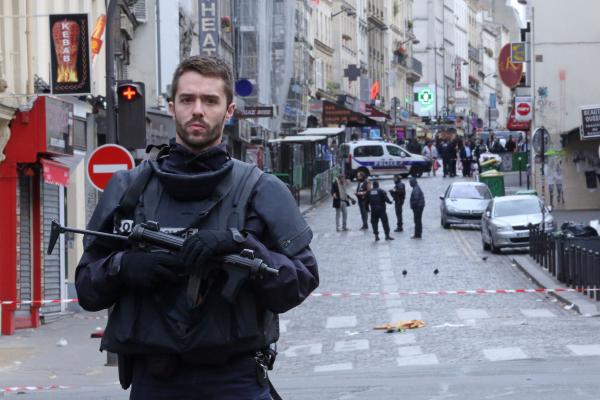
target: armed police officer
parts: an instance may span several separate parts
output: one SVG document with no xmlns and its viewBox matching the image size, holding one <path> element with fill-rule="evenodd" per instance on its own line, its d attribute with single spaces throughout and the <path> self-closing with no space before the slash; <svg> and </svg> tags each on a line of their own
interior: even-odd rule
<svg viewBox="0 0 600 400">
<path fill-rule="evenodd" d="M 169 253 L 150 247 L 135 247 L 86 235 L 84 240 L 85 250 L 76 272 L 76 285 L 80 304 L 85 310 L 95 311 L 113 307 L 100 348 L 118 354 L 121 386 L 131 388 L 130 399 L 269 399 L 269 384 L 266 371 L 274 353 L 270 347 L 278 340 L 278 315 L 300 304 L 318 285 L 317 261 L 309 246 L 313 234 L 300 214 L 289 191 L 279 179 L 261 172 L 253 166 L 231 159 L 222 140 L 224 123 L 234 112 L 231 70 L 225 62 L 217 58 L 194 56 L 181 62 L 174 73 L 169 107 L 176 125 L 176 137 L 169 147 L 162 149 L 156 160 L 146 161 L 131 171 L 119 171 L 110 181 L 89 223 L 89 229 L 111 232 L 120 230 L 130 220 L 135 224 L 156 220 L 163 229 L 186 238 L 181 252 Z M 245 248 L 279 272 L 278 276 L 244 280 L 233 299 L 223 296 L 224 288 L 232 272 L 216 256 L 238 253 Z"/>
<path fill-rule="evenodd" d="M 391 189 L 389 191 L 394 201 L 396 217 L 397 217 L 397 226 L 395 232 L 403 232 L 403 204 L 405 200 L 406 192 L 405 184 L 402 181 L 400 175 L 394 175 L 394 187 Z"/>
<path fill-rule="evenodd" d="M 394 240 L 394 238 L 390 236 L 390 231 L 386 209 L 386 203 L 391 204 L 393 203 L 388 197 L 386 192 L 379 187 L 379 181 L 374 181 L 371 188 L 368 193 L 367 199 L 371 214 L 371 221 L 373 232 L 375 236 L 375 241 L 379 241 L 378 223 L 381 219 L 385 235 L 385 240 Z"/>
</svg>

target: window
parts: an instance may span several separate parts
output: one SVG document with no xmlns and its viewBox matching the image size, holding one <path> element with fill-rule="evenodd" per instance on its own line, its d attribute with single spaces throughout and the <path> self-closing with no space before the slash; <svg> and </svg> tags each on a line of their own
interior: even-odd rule
<svg viewBox="0 0 600 400">
<path fill-rule="evenodd" d="M 357 147 L 354 151 L 354 156 L 357 157 L 378 157 L 383 156 L 383 150 L 382 146 L 378 146 L 374 145 L 376 146 L 363 146 Z"/>
<path fill-rule="evenodd" d="M 73 118 L 73 147 L 77 149 L 85 151 L 87 147 L 86 132 L 86 121 L 78 118 Z"/>
<path fill-rule="evenodd" d="M 406 153 L 402 151 L 399 147 L 393 146 L 388 145 L 387 148 L 388 153 L 393 156 L 402 157 L 406 157 Z"/>
<path fill-rule="evenodd" d="M 520 200 L 516 200 L 509 202 L 501 202 L 497 203 L 494 212 L 494 217 L 501 217 L 518 215 L 535 214 L 542 212 L 542 207 L 540 202 L 536 199 L 524 199 Z"/>
<path fill-rule="evenodd" d="M 450 195 L 448 197 L 452 198 L 473 199 L 491 199 L 491 195 L 487 186 L 483 185 L 472 186 L 470 185 L 453 185 Z"/>
</svg>

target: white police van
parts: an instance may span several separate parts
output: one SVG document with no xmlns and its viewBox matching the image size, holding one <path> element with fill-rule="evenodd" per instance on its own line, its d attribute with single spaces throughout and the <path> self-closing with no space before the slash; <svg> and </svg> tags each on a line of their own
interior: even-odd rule
<svg viewBox="0 0 600 400">
<path fill-rule="evenodd" d="M 425 172 L 431 172 L 431 162 L 421 155 L 411 153 L 402 147 L 394 144 L 381 141 L 367 140 L 360 140 L 341 144 L 341 156 L 344 160 L 344 169 L 346 177 L 350 179 L 354 179 L 359 171 L 365 172 L 366 176 L 392 175 L 399 174 L 404 177 L 410 176 L 419 177 Z"/>
</svg>

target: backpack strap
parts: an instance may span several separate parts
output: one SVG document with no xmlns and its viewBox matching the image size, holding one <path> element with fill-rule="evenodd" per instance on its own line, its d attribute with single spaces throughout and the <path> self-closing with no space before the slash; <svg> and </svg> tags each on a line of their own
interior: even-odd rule
<svg viewBox="0 0 600 400">
<path fill-rule="evenodd" d="M 153 174 L 153 170 L 148 161 L 144 161 L 140 166 L 140 171 L 133 179 L 121 198 L 117 211 L 120 218 L 128 216 L 132 216 L 139 201 L 147 185 Z"/>
<path fill-rule="evenodd" d="M 220 228 L 236 228 L 241 231 L 245 226 L 246 213 L 248 208 L 248 201 L 257 182 L 264 173 L 254 165 L 250 165 L 245 163 L 234 160 L 235 164 L 236 172 L 240 174 L 241 178 L 235 181 L 240 183 L 233 194 L 232 208 L 230 213 L 221 213 L 219 224 Z"/>
</svg>

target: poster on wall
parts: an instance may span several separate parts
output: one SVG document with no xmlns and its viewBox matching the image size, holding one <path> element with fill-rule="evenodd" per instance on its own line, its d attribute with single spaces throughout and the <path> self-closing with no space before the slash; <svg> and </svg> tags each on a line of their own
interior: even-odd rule
<svg viewBox="0 0 600 400">
<path fill-rule="evenodd" d="M 581 140 L 590 139 L 600 139 L 600 105 L 592 105 L 590 106 L 585 106 L 581 107 L 582 124 L 581 127 Z"/>
<path fill-rule="evenodd" d="M 49 16 L 51 72 L 51 92 L 56 95 L 79 94 L 87 94 L 91 92 L 90 60 L 89 44 L 88 40 L 89 34 L 87 14 L 54 14 Z"/>
</svg>

